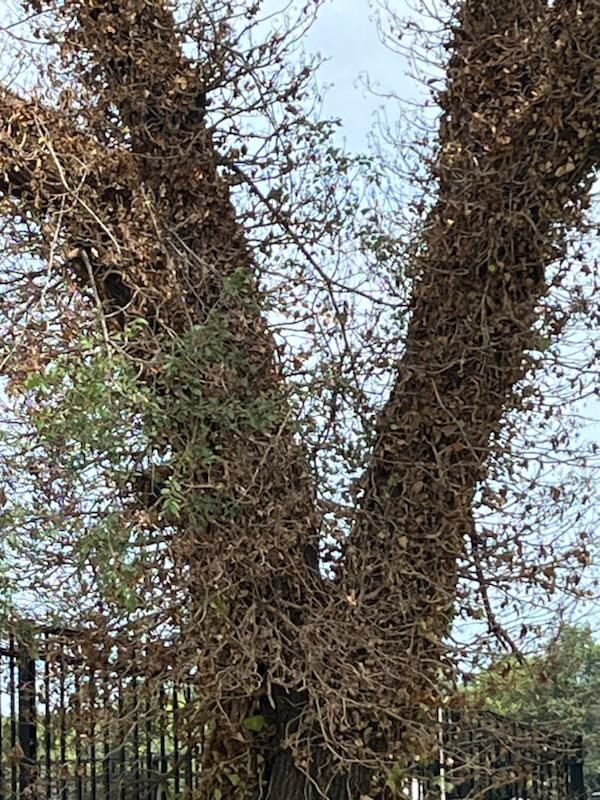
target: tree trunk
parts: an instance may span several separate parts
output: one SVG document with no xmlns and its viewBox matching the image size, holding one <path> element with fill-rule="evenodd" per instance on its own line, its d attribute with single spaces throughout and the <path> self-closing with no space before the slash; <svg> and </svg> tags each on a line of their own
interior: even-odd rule
<svg viewBox="0 0 600 800">
<path fill-rule="evenodd" d="M 266 800 L 360 800 L 368 793 L 369 779 L 369 773 L 363 768 L 357 768 L 347 775 L 321 776 L 322 788 L 315 786 L 314 782 L 294 766 L 290 751 L 282 750 L 275 755 L 273 762 Z"/>
<path fill-rule="evenodd" d="M 276 745 L 270 756 L 266 776 L 266 800 L 358 800 L 368 793 L 372 772 L 363 766 L 354 765 L 345 771 L 340 771 L 339 763 L 334 768 L 330 752 L 316 734 L 309 746 L 308 757 L 311 762 L 310 768 L 304 771 L 296 766 L 292 752 L 285 744 L 287 738 L 297 731 L 300 718 L 307 708 L 307 695 L 302 692 L 292 693 L 279 690 L 274 692 L 275 712 Z"/>
</svg>

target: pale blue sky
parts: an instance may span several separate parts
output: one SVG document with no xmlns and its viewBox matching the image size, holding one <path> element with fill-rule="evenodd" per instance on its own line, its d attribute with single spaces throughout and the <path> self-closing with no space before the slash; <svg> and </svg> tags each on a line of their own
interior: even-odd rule
<svg viewBox="0 0 600 800">
<path fill-rule="evenodd" d="M 386 101 L 368 92 L 360 83 L 360 76 L 368 74 L 371 81 L 385 91 L 393 90 L 406 97 L 415 94 L 418 85 L 407 76 L 408 65 L 405 59 L 386 48 L 379 40 L 373 11 L 366 0 L 327 0 L 307 38 L 306 46 L 308 51 L 317 52 L 327 60 L 318 71 L 321 84 L 332 84 L 326 94 L 324 111 L 327 116 L 341 117 L 344 124 L 343 132 L 349 147 L 356 150 L 365 148 L 367 135 L 373 123 L 374 111 Z M 400 11 L 407 8 L 402 0 L 397 0 L 395 8 Z"/>
</svg>

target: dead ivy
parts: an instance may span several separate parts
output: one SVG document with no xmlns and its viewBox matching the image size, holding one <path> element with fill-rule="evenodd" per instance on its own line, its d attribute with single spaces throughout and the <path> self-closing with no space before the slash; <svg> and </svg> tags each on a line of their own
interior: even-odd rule
<svg viewBox="0 0 600 800">
<path fill-rule="evenodd" d="M 12 466 L 27 472 L 34 497 L 13 505 L 4 522 L 22 531 L 13 546 L 16 567 L 43 521 L 35 574 L 23 571 L 37 592 L 48 595 L 59 581 L 56 615 L 89 632 L 88 655 L 107 663 L 121 647 L 120 663 L 151 680 L 177 675 L 201 688 L 192 723 L 205 744 L 201 797 L 257 797 L 270 775 L 307 776 L 314 796 L 349 798 L 351 792 L 395 792 L 408 754 L 429 757 L 436 747 L 433 713 L 452 686 L 461 652 L 448 641 L 464 598 L 463 573 L 471 568 L 490 631 L 508 647 L 514 644 L 493 615 L 483 561 L 493 562 L 497 538 L 486 547 L 473 519 L 478 491 L 508 446 L 501 441 L 507 413 L 524 410 L 523 382 L 539 351 L 543 321 L 551 269 L 568 261 L 568 234 L 584 230 L 598 158 L 600 3 L 470 0 L 459 3 L 445 29 L 448 54 L 436 145 L 427 165 L 436 197 L 413 226 L 414 240 L 404 247 L 377 205 L 361 210 L 351 171 L 369 169 L 370 185 L 380 180 L 369 160 L 352 160 L 331 144 L 332 125 L 307 119 L 310 67 L 294 69 L 283 61 L 288 35 L 275 32 L 259 45 L 251 44 L 260 5 L 209 2 L 173 12 L 162 0 L 25 2 L 34 34 L 59 56 L 44 72 L 46 96 L 1 87 L 0 188 L 10 287 L 24 318 L 7 315 L 15 338 L 4 368 L 23 417 Z M 345 502 L 320 487 L 330 454 L 363 471 Z M 286 323 L 333 352 L 322 369 L 307 344 L 285 347 L 277 333 L 278 296 L 288 302 Z M 325 258 L 344 257 L 351 238 L 379 281 L 377 288 L 329 268 Z M 585 566 L 590 556 L 583 536 L 557 558 L 536 561 L 550 589 L 563 563 Z M 372 399 L 391 367 L 395 379 L 383 409 Z M 367 302 L 371 315 L 358 340 L 351 330 Z M 246 114 L 272 127 L 243 134 Z M 301 32 L 313 10 L 307 4 L 295 30 Z M 362 361 L 381 364 L 383 372 L 366 372 Z"/>
</svg>

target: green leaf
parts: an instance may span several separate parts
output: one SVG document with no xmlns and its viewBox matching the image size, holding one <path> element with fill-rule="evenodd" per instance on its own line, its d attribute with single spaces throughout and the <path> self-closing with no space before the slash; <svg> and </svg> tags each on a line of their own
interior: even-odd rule
<svg viewBox="0 0 600 800">
<path fill-rule="evenodd" d="M 254 715 L 245 719 L 242 724 L 247 730 L 258 733 L 262 731 L 265 726 L 266 722 L 264 716 L 260 715 Z"/>
<path fill-rule="evenodd" d="M 552 339 L 548 337 L 539 337 L 537 345 L 537 349 L 541 352 L 544 352 L 550 348 L 552 344 Z"/>
<path fill-rule="evenodd" d="M 385 785 L 393 791 L 400 789 L 407 775 L 407 770 L 402 764 L 396 763 L 388 773 Z"/>
<path fill-rule="evenodd" d="M 36 388 L 43 384 L 43 380 L 42 376 L 38 373 L 32 373 L 27 376 L 23 384 L 26 389 L 31 390 Z"/>
</svg>

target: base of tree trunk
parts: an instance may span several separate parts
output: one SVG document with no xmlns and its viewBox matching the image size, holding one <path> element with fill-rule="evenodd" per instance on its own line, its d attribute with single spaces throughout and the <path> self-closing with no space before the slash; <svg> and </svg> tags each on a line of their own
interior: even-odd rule
<svg viewBox="0 0 600 800">
<path fill-rule="evenodd" d="M 370 772 L 364 768 L 356 769 L 349 774 L 326 775 L 328 770 L 324 769 L 313 778 L 308 776 L 296 767 L 291 754 L 289 750 L 282 750 L 274 758 L 268 789 L 265 800 L 358 800 L 367 795 L 370 779 Z"/>
</svg>

